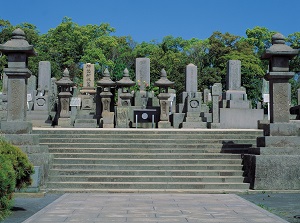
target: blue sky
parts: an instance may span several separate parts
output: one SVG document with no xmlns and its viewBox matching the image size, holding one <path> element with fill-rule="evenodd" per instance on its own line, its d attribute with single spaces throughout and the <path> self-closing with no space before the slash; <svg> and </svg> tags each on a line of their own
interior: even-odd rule
<svg viewBox="0 0 300 223">
<path fill-rule="evenodd" d="M 40 0 L 12 0 L 14 1 L 1 0 L 5 2 L 1 4 L 0 19 L 8 20 L 14 25 L 26 22 L 36 25 L 40 33 L 46 33 L 50 28 L 54 28 L 60 24 L 64 16 L 70 17 L 76 23 L 80 25 L 108 23 L 117 30 L 113 35 L 124 36 L 130 35 L 135 41 L 140 42 L 144 41 L 148 42 L 152 40 L 160 41 L 165 36 L 170 35 L 187 39 L 195 38 L 202 39 L 208 38 L 215 31 L 228 32 L 235 35 L 244 36 L 246 29 L 260 26 L 268 28 L 269 30 L 281 32 L 284 36 L 296 32 L 300 32 L 300 0 L 290 0 L 286 1 L 278 0 L 148 0 L 88 0 L 84 1 L 70 0 L 52 0 L 48 1 Z"/>
</svg>

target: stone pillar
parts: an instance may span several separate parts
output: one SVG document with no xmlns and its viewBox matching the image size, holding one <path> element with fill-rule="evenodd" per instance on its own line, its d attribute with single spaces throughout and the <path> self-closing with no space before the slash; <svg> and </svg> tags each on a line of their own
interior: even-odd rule
<svg viewBox="0 0 300 223">
<path fill-rule="evenodd" d="M 115 82 L 114 82 L 111 80 L 109 72 L 107 68 L 106 68 L 104 72 L 104 75 L 102 79 L 97 82 L 97 85 L 101 87 L 102 87 L 102 91 L 100 94 L 100 96 L 102 104 L 102 127 L 105 128 L 114 128 L 114 112 L 111 112 L 110 107 L 111 109 L 111 99 L 113 95 L 111 92 L 111 87 L 115 86 Z"/>
<path fill-rule="evenodd" d="M 220 128 L 219 105 L 220 98 L 222 94 L 222 84 L 220 83 L 215 83 L 212 87 L 212 121 L 213 121 L 210 125 L 211 128 Z"/>
<path fill-rule="evenodd" d="M 299 127 L 290 121 L 289 88 L 288 80 L 294 76 L 294 72 L 289 72 L 289 60 L 298 54 L 299 50 L 293 49 L 285 44 L 285 39 L 282 34 L 278 33 L 272 36 L 272 46 L 266 50 L 261 59 L 269 60 L 269 66 L 270 70 L 265 77 L 269 82 L 270 98 L 270 113 L 271 119 L 269 124 L 264 125 L 264 137 L 257 137 L 257 148 L 250 149 L 249 153 L 255 155 L 248 155 L 244 157 L 245 171 L 248 175 L 247 178 L 251 184 L 251 188 L 259 190 L 300 190 L 299 178 L 300 152 Z"/>
<path fill-rule="evenodd" d="M 61 89 L 59 95 L 58 93 L 59 103 L 59 107 L 58 111 L 59 113 L 58 126 L 63 127 L 71 127 L 70 108 L 70 99 L 72 96 L 70 89 L 75 84 L 70 80 L 69 76 L 69 72 L 67 68 L 64 71 L 63 76 L 60 80 L 56 82 L 57 86 Z"/>
<path fill-rule="evenodd" d="M 35 97 L 34 110 L 40 111 L 44 111 L 48 112 L 49 110 L 49 93 L 51 86 L 51 65 L 49 61 L 41 61 L 40 60 L 39 65 L 38 85 L 38 86 Z"/>
<path fill-rule="evenodd" d="M 136 58 L 136 81 L 141 83 L 140 88 L 140 90 L 145 90 L 146 87 L 144 83 L 150 84 L 150 59 L 148 58 Z"/>
<path fill-rule="evenodd" d="M 163 68 L 161 71 L 161 76 L 159 80 L 155 82 L 155 85 L 159 87 L 160 91 L 160 94 L 157 96 L 159 100 L 160 104 L 160 112 L 161 112 L 160 116 L 160 120 L 158 123 L 158 128 L 170 128 L 171 126 L 171 122 L 170 124 L 169 117 L 170 103 L 168 100 L 170 96 L 170 95 L 168 92 L 168 88 L 174 85 L 174 82 L 172 82 L 167 79 L 167 75 L 165 70 Z"/>
<path fill-rule="evenodd" d="M 27 80 L 31 75 L 31 71 L 27 68 L 28 62 L 28 57 L 35 55 L 35 53 L 32 45 L 29 45 L 25 38 L 25 34 L 23 30 L 17 28 L 12 34 L 12 39 L 5 43 L 0 45 L 0 51 L 7 55 L 8 61 L 8 67 L 3 69 L 8 78 L 7 85 L 7 121 L 3 121 L 1 124 L 1 128 L 2 132 L 7 133 L 14 133 L 18 134 L 23 133 L 30 133 L 32 129 L 32 123 L 26 121 L 27 107 Z"/>
</svg>

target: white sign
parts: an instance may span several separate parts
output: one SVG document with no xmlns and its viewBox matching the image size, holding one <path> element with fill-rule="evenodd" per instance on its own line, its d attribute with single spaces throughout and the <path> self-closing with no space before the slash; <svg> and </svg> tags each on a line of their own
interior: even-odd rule
<svg viewBox="0 0 300 223">
<path fill-rule="evenodd" d="M 27 94 L 27 102 L 33 101 L 32 100 L 32 95 L 31 94 Z"/>
<path fill-rule="evenodd" d="M 73 106 L 75 107 L 76 106 L 81 106 L 81 98 L 79 97 L 72 97 L 70 102 L 70 106 L 74 107 Z"/>
<path fill-rule="evenodd" d="M 268 103 L 270 102 L 270 99 L 269 94 L 263 94 L 263 102 Z"/>
</svg>

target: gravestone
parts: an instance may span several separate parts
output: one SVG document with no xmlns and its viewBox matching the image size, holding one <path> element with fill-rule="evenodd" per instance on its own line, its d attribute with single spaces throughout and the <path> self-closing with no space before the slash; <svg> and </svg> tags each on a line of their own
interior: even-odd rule
<svg viewBox="0 0 300 223">
<path fill-rule="evenodd" d="M 226 90 L 240 90 L 241 86 L 241 61 L 237 60 L 229 60 L 227 66 L 226 86 Z"/>
<path fill-rule="evenodd" d="M 203 118 L 201 117 L 202 97 L 202 93 L 197 91 L 197 66 L 191 63 L 186 66 L 186 79 L 185 77 L 186 85 L 185 83 L 186 89 L 181 95 L 181 103 L 179 103 L 176 109 L 176 112 L 173 116 L 173 122 L 174 128 L 207 128 L 207 123 L 203 122 Z"/>
<path fill-rule="evenodd" d="M 96 92 L 94 85 L 94 79 L 95 69 L 95 65 L 90 63 L 86 63 L 88 64 L 84 64 L 83 69 L 83 86 L 81 91 L 79 91 L 83 94 L 95 94 Z"/>
<path fill-rule="evenodd" d="M 241 86 L 241 62 L 237 60 L 229 60 L 227 66 L 226 87 L 227 91 L 223 93 L 222 98 L 223 99 L 220 103 L 220 128 L 231 128 L 256 129 L 258 124 L 258 120 L 263 120 L 263 109 L 251 109 L 251 103 L 247 98 L 246 89 Z"/>
<path fill-rule="evenodd" d="M 27 97 L 28 109 L 30 112 L 33 108 L 34 101 L 35 97 L 35 93 L 36 89 L 37 80 L 36 76 L 32 75 L 31 76 L 28 80 L 27 89 Z"/>
<path fill-rule="evenodd" d="M 94 119 L 96 111 L 96 104 L 95 100 L 96 94 L 96 90 L 94 86 L 95 66 L 95 65 L 90 63 L 86 63 L 83 67 L 83 86 L 81 91 L 80 89 L 80 93 L 81 93 L 78 97 L 78 99 L 79 97 L 81 102 L 79 106 L 72 106 L 72 110 L 75 111 L 76 115 L 75 120 L 74 127 L 79 128 L 96 128 L 97 126 L 97 121 L 98 120 Z"/>
<path fill-rule="evenodd" d="M 185 92 L 194 92 L 194 93 L 198 91 L 197 88 L 198 90 L 197 71 L 197 66 L 194 66 L 196 65 L 190 63 L 190 64 L 186 66 L 186 80 L 185 78 L 186 85 Z"/>
<path fill-rule="evenodd" d="M 136 82 L 140 81 L 139 82 L 141 83 L 140 88 L 140 90 L 145 90 L 146 87 L 145 84 L 150 84 L 150 59 L 148 58 L 136 58 Z"/>
<path fill-rule="evenodd" d="M 222 95 L 222 84 L 220 83 L 215 83 L 212 87 L 212 123 L 210 123 L 210 128 L 214 129 L 215 128 L 220 128 L 220 124 L 219 109 L 219 102 Z"/>
<path fill-rule="evenodd" d="M 39 64 L 38 84 L 38 87 L 36 92 L 35 95 L 34 110 L 37 111 L 49 111 L 49 91 L 51 87 L 51 65 L 49 61 L 40 61 Z"/>
</svg>

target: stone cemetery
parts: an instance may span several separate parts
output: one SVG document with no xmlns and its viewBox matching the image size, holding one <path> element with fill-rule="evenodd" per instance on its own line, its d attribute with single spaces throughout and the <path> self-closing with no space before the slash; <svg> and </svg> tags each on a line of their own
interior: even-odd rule
<svg viewBox="0 0 300 223">
<path fill-rule="evenodd" d="M 0 45 L 0 51 L 7 56 L 7 66 L 4 70 L 3 79 L 3 90 L 0 100 L 1 133 L 6 139 L 22 148 L 36 167 L 36 176 L 39 182 L 30 189 L 34 191 L 42 186 L 54 191 L 66 192 L 89 191 L 109 192 L 164 191 L 174 192 L 180 189 L 184 192 L 197 193 L 201 190 L 211 191 L 216 190 L 226 191 L 267 190 L 300 190 L 299 178 L 300 146 L 299 129 L 300 105 L 290 108 L 290 87 L 288 81 L 295 74 L 289 71 L 289 60 L 300 53 L 286 46 L 282 34 L 277 34 L 272 37 L 272 46 L 265 51 L 263 58 L 269 61 L 269 71 L 265 77 L 263 97 L 269 108 L 267 115 L 261 107 L 253 108 L 241 83 L 241 60 L 229 60 L 227 64 L 226 86 L 216 83 L 202 92 L 198 90 L 198 68 L 193 64 L 187 64 L 185 74 L 185 89 L 179 96 L 173 88 L 172 76 L 162 69 L 159 79 L 151 81 L 159 90 L 158 94 L 149 89 L 151 62 L 149 58 L 135 58 L 135 80 L 131 80 L 128 68 L 124 69 L 122 78 L 116 81 L 112 81 L 109 69 L 105 69 L 100 80 L 95 80 L 95 65 L 87 62 L 83 67 L 83 87 L 78 89 L 70 76 L 69 70 L 65 68 L 61 79 L 57 80 L 51 76 L 51 65 L 49 61 L 39 61 L 39 74 L 35 77 L 27 67 L 27 58 L 36 55 L 33 46 L 29 45 L 22 30 L 18 29 L 13 32 L 12 39 Z M 90 176 L 88 171 L 95 171 L 96 175 Z M 189 182 L 184 178 L 185 174 L 189 175 Z"/>
</svg>

